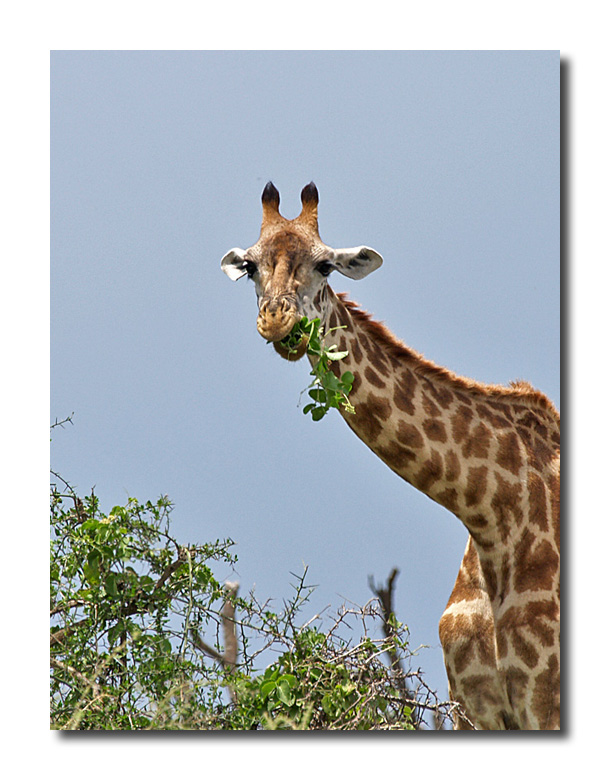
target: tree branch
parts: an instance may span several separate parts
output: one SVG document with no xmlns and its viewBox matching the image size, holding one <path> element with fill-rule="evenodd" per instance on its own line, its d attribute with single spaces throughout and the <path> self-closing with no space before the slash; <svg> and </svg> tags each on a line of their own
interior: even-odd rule
<svg viewBox="0 0 610 780">
<path fill-rule="evenodd" d="M 227 596 L 220 614 L 222 619 L 224 638 L 224 662 L 230 672 L 235 669 L 237 661 L 238 649 L 235 619 L 235 604 L 234 599 L 237 594 L 239 586 L 239 582 L 225 582 L 225 589 Z"/>
<path fill-rule="evenodd" d="M 202 652 L 222 664 L 227 672 L 233 672 L 236 668 L 238 649 L 235 616 L 235 606 L 234 599 L 239 587 L 239 582 L 226 582 L 225 586 L 226 598 L 220 613 L 222 621 L 224 638 L 224 653 L 219 653 L 216 649 L 205 643 L 196 629 L 191 628 L 191 635 L 194 645 Z M 228 687 L 232 702 L 236 702 L 236 695 L 233 687 L 229 685 Z"/>
<path fill-rule="evenodd" d="M 396 567 L 391 571 L 385 587 L 376 586 L 371 575 L 368 581 L 369 587 L 375 596 L 379 599 L 382 609 L 384 634 L 389 643 L 386 650 L 390 660 L 390 665 L 397 687 L 405 699 L 411 704 L 416 703 L 416 697 L 406 684 L 406 674 L 396 648 L 396 636 L 395 625 L 396 617 L 393 606 L 394 584 L 399 571 Z M 418 725 L 421 721 L 421 711 L 419 706 L 413 706 L 413 719 Z"/>
</svg>

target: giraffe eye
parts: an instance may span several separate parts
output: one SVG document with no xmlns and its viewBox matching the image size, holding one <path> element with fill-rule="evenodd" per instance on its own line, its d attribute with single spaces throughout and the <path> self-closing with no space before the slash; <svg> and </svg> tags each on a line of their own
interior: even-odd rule
<svg viewBox="0 0 610 780">
<path fill-rule="evenodd" d="M 330 274 L 333 269 L 330 263 L 325 260 L 317 265 L 316 269 L 322 276 L 326 277 Z"/>
<path fill-rule="evenodd" d="M 255 274 L 257 270 L 257 266 L 252 261 L 246 260 L 243 265 L 243 267 L 247 274 L 248 278 L 252 278 L 254 274 Z"/>
</svg>

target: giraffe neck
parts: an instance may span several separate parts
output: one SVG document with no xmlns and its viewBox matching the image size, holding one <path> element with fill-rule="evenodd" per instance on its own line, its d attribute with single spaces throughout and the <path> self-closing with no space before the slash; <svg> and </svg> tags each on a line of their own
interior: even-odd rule
<svg viewBox="0 0 610 780">
<path fill-rule="evenodd" d="M 497 554 L 514 529 L 533 515 L 539 528 L 548 526 L 554 507 L 550 506 L 550 492 L 544 488 L 557 476 L 556 456 L 559 446 L 558 415 L 550 401 L 525 383 L 507 387 L 484 385 L 459 377 L 427 360 L 400 342 L 382 325 L 372 321 L 367 314 L 328 288 L 328 311 L 325 330 L 340 327 L 326 337 L 349 355 L 336 367 L 338 372 L 351 371 L 355 378 L 350 400 L 357 411 L 354 415 L 341 412 L 351 429 L 397 474 L 460 518 L 472 536 L 479 552 Z"/>
<path fill-rule="evenodd" d="M 339 373 L 350 370 L 355 377 L 350 399 L 356 414 L 341 412 L 349 427 L 397 474 L 456 515 L 470 531 L 469 541 L 457 580 L 439 626 L 452 698 L 462 704 L 470 720 L 480 728 L 559 729 L 559 649 L 560 645 L 559 564 L 559 415 L 549 400 L 524 382 L 507 387 L 484 385 L 457 376 L 427 360 L 398 341 L 384 326 L 326 287 L 325 325 L 327 346 L 334 343 L 349 355 L 332 369 Z"/>
</svg>

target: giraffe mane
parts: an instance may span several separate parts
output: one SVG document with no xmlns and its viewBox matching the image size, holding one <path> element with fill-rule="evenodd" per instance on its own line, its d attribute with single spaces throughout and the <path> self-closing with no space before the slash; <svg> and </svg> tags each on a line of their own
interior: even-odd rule
<svg viewBox="0 0 610 780">
<path fill-rule="evenodd" d="M 478 394 L 496 400 L 516 401 L 547 412 L 560 429 L 560 414 L 552 401 L 542 392 L 533 387 L 529 382 L 522 380 L 511 381 L 508 386 L 484 383 L 461 376 L 446 368 L 436 364 L 408 346 L 394 335 L 383 323 L 373 319 L 371 314 L 362 308 L 355 302 L 349 300 L 346 293 L 335 293 L 339 299 L 348 310 L 351 315 L 376 342 L 382 344 L 390 356 L 408 362 L 416 373 L 442 382 L 456 389 Z"/>
</svg>

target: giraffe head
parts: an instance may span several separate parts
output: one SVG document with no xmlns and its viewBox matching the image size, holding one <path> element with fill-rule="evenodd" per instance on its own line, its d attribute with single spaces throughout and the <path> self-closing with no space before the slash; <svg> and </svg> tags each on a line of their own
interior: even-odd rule
<svg viewBox="0 0 610 780">
<path fill-rule="evenodd" d="M 294 220 L 288 220 L 279 213 L 280 193 L 270 181 L 262 193 L 263 216 L 260 236 L 257 242 L 248 249 L 233 248 L 222 258 L 221 269 L 234 281 L 246 275 L 254 281 L 258 300 L 257 330 L 262 337 L 274 343 L 276 350 L 287 359 L 289 354 L 278 343 L 290 332 L 297 321 L 306 316 L 311 320 L 318 316 L 323 324 L 326 320 L 328 275 L 335 270 L 353 279 L 361 279 L 382 265 L 382 258 L 375 250 L 364 246 L 342 249 L 333 249 L 322 242 L 318 232 L 318 191 L 313 182 L 305 186 L 301 193 L 302 211 Z M 290 358 L 297 359 L 306 351 L 306 344 L 302 350 Z"/>
</svg>

